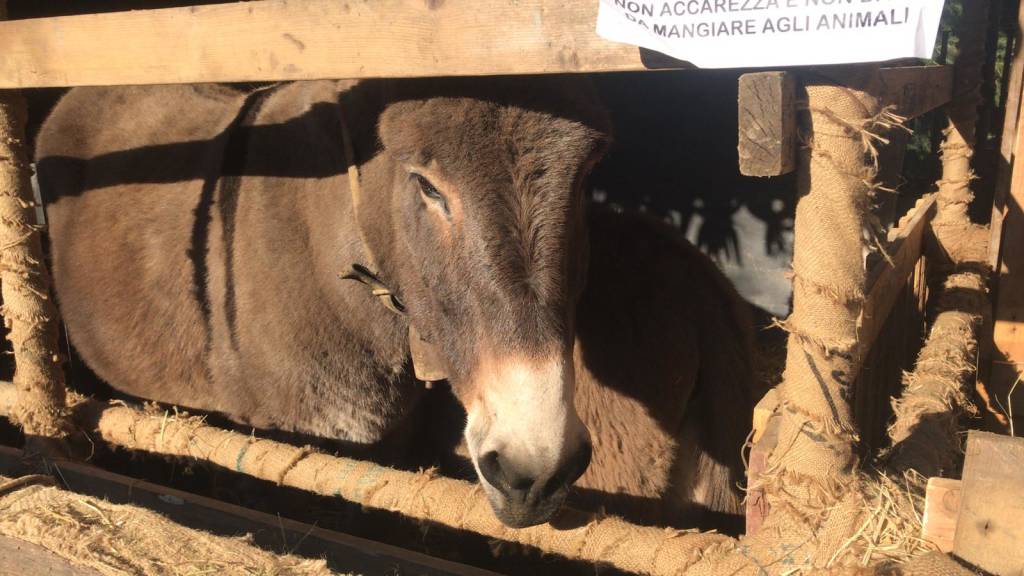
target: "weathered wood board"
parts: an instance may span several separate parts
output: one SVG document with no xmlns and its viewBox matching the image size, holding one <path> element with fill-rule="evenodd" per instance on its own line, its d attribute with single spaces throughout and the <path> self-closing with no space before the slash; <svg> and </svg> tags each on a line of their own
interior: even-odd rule
<svg viewBox="0 0 1024 576">
<path fill-rule="evenodd" d="M 188 7 L 31 19 L 0 23 L 0 88 L 254 81 L 343 78 L 518 74 L 641 70 L 650 67 L 642 51 L 636 47 L 604 40 L 595 33 L 598 3 L 590 0 L 490 0 L 486 2 L 447 2 L 439 0 L 306 0 L 299 2 L 264 0 Z"/>
<path fill-rule="evenodd" d="M 1001 412 L 1003 417 L 1009 420 L 1011 410 L 1015 420 L 1012 424 L 1017 434 L 1024 432 L 1024 383 L 1019 382 L 1024 372 L 1024 162 L 1019 161 L 1024 153 L 1024 140 L 1018 133 L 1014 146 L 1012 177 L 1008 192 L 1001 198 L 1002 206 L 1001 217 L 998 221 L 1000 237 L 992 239 L 998 240 L 998 267 L 994 272 L 996 276 L 994 321 L 990 370 L 985 386 L 989 404 Z M 1024 108 L 1020 108 L 1020 117 L 1024 117 Z"/>
<path fill-rule="evenodd" d="M 1007 198 L 1010 192 L 1017 138 L 1022 91 L 1024 91 L 1024 49 L 1021 45 L 1021 38 L 1017 38 L 1017 45 L 1008 73 L 1008 78 L 1004 78 L 1006 89 L 1004 116 L 1000 142 L 1000 162 L 997 170 L 990 227 L 989 260 L 994 269 L 998 264 L 1003 222 L 1007 209 Z M 1016 30 L 1024 30 L 1024 2 L 1019 5 L 1016 26 Z"/>
<path fill-rule="evenodd" d="M 1018 576 L 1024 573 L 1024 439 L 971 430 L 968 437 L 962 482 L 961 501 L 954 544 L 954 553 L 967 562 L 997 576 Z"/>
<path fill-rule="evenodd" d="M 931 196 L 916 206 L 912 217 L 903 226 L 892 230 L 887 248 L 891 261 L 881 260 L 868 272 L 867 281 L 867 294 L 858 331 L 858 340 L 864 349 L 869 349 L 877 338 L 895 302 L 916 266 L 921 255 L 924 231 L 936 212 L 935 196 Z"/>
<path fill-rule="evenodd" d="M 740 172 L 747 176 L 774 176 L 788 173 L 796 168 L 797 137 L 796 114 L 796 76 L 790 73 L 777 71 L 743 74 L 739 79 L 738 114 L 738 148 Z"/>
<path fill-rule="evenodd" d="M 928 480 L 926 488 L 925 507 L 922 520 L 922 539 L 933 544 L 944 553 L 952 553 L 960 506 L 961 492 L 961 481 L 956 479 L 933 477 Z"/>
</svg>

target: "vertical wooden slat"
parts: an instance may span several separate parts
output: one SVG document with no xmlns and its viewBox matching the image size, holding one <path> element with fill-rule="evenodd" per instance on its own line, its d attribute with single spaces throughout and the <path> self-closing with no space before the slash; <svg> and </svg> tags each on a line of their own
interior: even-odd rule
<svg viewBox="0 0 1024 576">
<path fill-rule="evenodd" d="M 1005 208 L 1002 220 L 1002 241 L 996 281 L 997 287 L 992 338 L 992 357 L 985 389 L 990 407 L 1000 411 L 1006 425 L 1011 426 L 1016 430 L 1024 430 L 1024 385 L 1019 385 L 1014 389 L 1024 371 L 1024 162 L 1016 162 L 1013 167 L 1011 185 L 1005 201 Z M 1017 136 L 1013 154 L 1018 157 L 1024 153 L 1024 140 Z M 1010 412 L 1013 412 L 1014 422 L 1009 421 Z"/>
<path fill-rule="evenodd" d="M 998 268 L 998 263 L 1003 223 L 1006 213 L 1011 181 L 1013 174 L 1013 162 L 1016 148 L 1017 130 L 1022 92 L 1024 85 L 1024 46 L 1021 41 L 1021 35 L 1024 30 L 1024 3 L 1021 3 L 1012 39 L 1015 50 L 1009 69 L 1004 107 L 999 164 L 996 177 L 991 225 L 991 238 L 989 248 L 989 261 L 994 270 Z"/>
</svg>

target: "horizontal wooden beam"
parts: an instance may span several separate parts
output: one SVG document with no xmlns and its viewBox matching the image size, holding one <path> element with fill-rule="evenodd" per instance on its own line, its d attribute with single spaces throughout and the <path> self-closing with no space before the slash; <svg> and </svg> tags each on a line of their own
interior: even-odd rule
<svg viewBox="0 0 1024 576">
<path fill-rule="evenodd" d="M 858 339 L 862 353 L 866 354 L 874 343 L 921 256 L 924 233 L 936 210 L 936 196 L 932 195 L 919 202 L 914 211 L 901 225 L 891 231 L 887 249 L 889 260 L 881 260 L 867 274 L 867 294 L 858 331 Z"/>
<path fill-rule="evenodd" d="M 884 68 L 880 70 L 883 88 L 880 97 L 881 105 L 894 107 L 895 113 L 908 119 L 916 117 L 946 104 L 952 99 L 953 81 L 953 66 L 915 66 L 909 67 Z"/>
<path fill-rule="evenodd" d="M 801 97 L 794 83 L 795 72 L 760 72 L 741 75 L 739 82 L 739 167 L 742 174 L 752 176 L 777 176 L 791 172 L 796 166 L 797 123 L 795 117 L 797 102 Z M 890 106 L 897 115 L 910 119 L 948 103 L 952 96 L 953 70 L 951 66 L 916 66 L 879 69 L 880 87 L 877 96 L 882 106 Z M 805 83 L 820 82 L 822 77 L 842 84 L 848 68 L 816 69 L 814 73 L 802 79 Z"/>
<path fill-rule="evenodd" d="M 650 59 L 636 47 L 604 40 L 595 33 L 598 2 L 591 0 L 491 0 L 484 2 L 448 2 L 441 0 L 302 0 L 266 0 L 189 7 L 56 17 L 0 22 L 0 88 L 255 81 L 345 78 L 486 75 L 641 70 L 649 67 L 673 65 L 663 57 Z"/>
</svg>

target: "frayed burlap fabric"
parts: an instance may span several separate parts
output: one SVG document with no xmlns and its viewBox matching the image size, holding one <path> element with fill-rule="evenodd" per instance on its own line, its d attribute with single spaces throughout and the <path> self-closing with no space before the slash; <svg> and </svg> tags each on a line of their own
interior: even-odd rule
<svg viewBox="0 0 1024 576">
<path fill-rule="evenodd" d="M 853 447 L 857 437 L 850 405 L 851 387 L 859 366 L 858 325 L 864 303 L 865 255 L 871 236 L 867 214 L 876 171 L 874 148 L 878 136 L 890 123 L 888 115 L 868 92 L 834 85 L 807 86 L 807 105 L 812 132 L 803 153 L 799 179 L 800 198 L 796 211 L 793 274 L 793 314 L 782 324 L 790 332 L 784 376 L 779 388 L 779 438 L 762 475 L 752 481 L 762 488 L 772 511 L 751 545 L 768 573 L 781 573 L 797 568 L 821 568 L 859 560 L 860 555 L 849 549 L 848 541 L 862 520 L 864 505 Z"/>
<path fill-rule="evenodd" d="M 276 554 L 256 547 L 244 537 L 233 538 L 218 536 L 179 525 L 152 511 L 130 505 L 119 505 L 45 485 L 22 483 L 14 489 L 5 488 L 18 481 L 0 476 L 0 534 L 38 545 L 76 564 L 90 567 L 107 576 L 193 576 L 203 574 L 227 576 L 329 576 L 334 574 L 322 559 L 307 559 L 285 554 Z"/>
<path fill-rule="evenodd" d="M 889 431 L 892 447 L 886 456 L 888 466 L 895 470 L 913 470 L 925 476 L 954 475 L 962 455 L 960 418 L 966 412 L 975 410 L 967 396 L 976 370 L 977 358 L 977 333 L 987 304 L 985 276 L 975 270 L 965 269 L 947 276 L 937 296 L 936 313 L 925 343 L 918 355 L 914 370 L 904 375 L 902 395 L 892 403 L 895 417 Z M 984 262 L 978 262 L 976 267 L 984 267 Z"/>
<path fill-rule="evenodd" d="M 849 567 L 811 571 L 806 576 L 974 576 L 973 572 L 963 567 L 950 557 L 940 552 L 929 552 L 913 559 L 903 564 L 882 564 L 877 566 L 859 568 Z"/>
<path fill-rule="evenodd" d="M 989 7 L 988 0 L 963 3 L 963 13 L 958 22 L 959 51 L 955 65 L 954 98 L 946 108 L 950 120 L 942 145 L 942 178 L 938 183 L 937 199 L 938 211 L 930 226 L 941 254 L 933 254 L 928 265 L 940 274 L 937 284 L 941 291 L 932 298 L 934 316 L 927 339 L 919 354 L 913 371 L 904 376 L 902 395 L 893 404 L 895 419 L 889 431 L 892 447 L 886 456 L 887 467 L 895 471 L 913 470 L 927 476 L 953 473 L 961 456 L 961 416 L 976 409 L 968 399 L 977 367 L 977 333 L 989 312 L 987 290 L 989 268 L 987 264 L 989 231 L 986 227 L 972 224 L 967 211 L 974 196 L 970 185 L 975 178 L 971 160 L 978 136 L 976 130 L 982 73 L 986 52 L 985 42 Z"/>
</svg>

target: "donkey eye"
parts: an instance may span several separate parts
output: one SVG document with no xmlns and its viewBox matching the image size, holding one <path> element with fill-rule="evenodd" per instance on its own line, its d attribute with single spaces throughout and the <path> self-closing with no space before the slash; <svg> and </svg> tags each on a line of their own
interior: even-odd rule
<svg viewBox="0 0 1024 576">
<path fill-rule="evenodd" d="M 416 181 L 423 195 L 435 201 L 444 201 L 444 197 L 431 182 L 421 175 L 413 173 L 413 177 Z"/>
<path fill-rule="evenodd" d="M 438 204 L 444 212 L 446 216 L 450 216 L 449 208 L 446 199 L 428 179 L 417 173 L 412 173 L 412 177 L 416 180 L 418 186 L 423 196 Z"/>
</svg>

